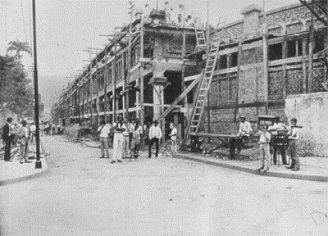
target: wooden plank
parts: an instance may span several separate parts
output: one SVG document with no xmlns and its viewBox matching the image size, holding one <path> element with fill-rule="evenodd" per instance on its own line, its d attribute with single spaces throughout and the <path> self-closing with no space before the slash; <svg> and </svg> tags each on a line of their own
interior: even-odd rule
<svg viewBox="0 0 328 236">
<path fill-rule="evenodd" d="M 184 92 L 177 97 L 175 101 L 171 104 L 169 108 L 165 110 L 161 116 L 157 119 L 159 121 L 165 118 L 174 108 L 190 91 L 194 88 L 196 84 L 200 81 L 204 74 L 204 69 L 203 71 L 198 78 L 193 81 L 184 91 Z"/>
<path fill-rule="evenodd" d="M 223 134 L 207 133 L 190 133 L 191 136 L 203 137 L 207 137 L 222 138 L 234 138 L 238 136 L 234 135 L 228 134 Z"/>
</svg>

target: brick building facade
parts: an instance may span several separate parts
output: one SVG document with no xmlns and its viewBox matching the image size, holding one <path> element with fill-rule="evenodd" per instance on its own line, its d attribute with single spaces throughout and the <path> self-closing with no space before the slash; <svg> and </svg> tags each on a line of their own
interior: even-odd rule
<svg viewBox="0 0 328 236">
<path fill-rule="evenodd" d="M 311 45 L 310 40 L 311 12 L 301 4 L 295 4 L 268 12 L 264 15 L 261 9 L 255 5 L 248 6 L 242 12 L 244 19 L 227 25 L 224 30 L 220 51 L 220 57 L 210 91 L 208 107 L 204 119 L 204 130 L 208 127 L 207 123 L 210 122 L 211 132 L 228 133 L 237 133 L 237 119 L 239 115 L 244 115 L 255 125 L 258 115 L 279 115 L 283 121 L 287 122 L 285 111 L 285 100 L 288 95 L 304 93 L 320 92 L 325 90 L 321 83 L 326 81 L 327 70 L 318 53 L 327 47 L 327 29 L 321 22 L 314 20 L 314 39 Z M 211 34 L 212 42 L 217 40 L 219 32 Z M 309 49 L 313 46 L 313 51 Z"/>
</svg>

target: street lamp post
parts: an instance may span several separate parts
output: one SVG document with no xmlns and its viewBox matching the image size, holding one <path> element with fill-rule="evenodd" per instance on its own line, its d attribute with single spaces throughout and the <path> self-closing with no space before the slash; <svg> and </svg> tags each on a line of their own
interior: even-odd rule
<svg viewBox="0 0 328 236">
<path fill-rule="evenodd" d="M 35 168 L 39 169 L 42 168 L 42 163 L 40 160 L 40 150 L 39 121 L 39 106 L 38 85 L 38 80 L 37 59 L 37 51 L 36 30 L 36 13 L 35 0 L 32 0 L 33 22 L 33 40 L 34 60 L 34 96 L 35 104 L 34 111 L 36 127 L 36 157 Z"/>
</svg>

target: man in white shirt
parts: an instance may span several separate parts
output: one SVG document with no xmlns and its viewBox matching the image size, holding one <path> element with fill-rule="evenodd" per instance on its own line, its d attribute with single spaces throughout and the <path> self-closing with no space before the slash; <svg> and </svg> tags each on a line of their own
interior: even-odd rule
<svg viewBox="0 0 328 236">
<path fill-rule="evenodd" d="M 113 159 L 110 164 L 114 164 L 117 160 L 117 162 L 122 163 L 123 147 L 123 142 L 124 138 L 123 136 L 123 132 L 126 131 L 126 127 L 123 122 L 123 117 L 120 115 L 117 116 L 117 121 L 113 123 L 114 134 L 113 147 Z"/>
<path fill-rule="evenodd" d="M 158 122 L 156 121 L 154 121 L 152 126 L 151 127 L 149 131 L 149 138 L 150 142 L 148 148 L 148 158 L 151 158 L 151 149 L 153 144 L 155 143 L 156 149 L 155 157 L 158 157 L 159 149 L 159 142 L 162 137 L 162 132 L 160 128 L 159 126 L 158 128 Z"/>
<path fill-rule="evenodd" d="M 97 132 L 100 138 L 101 146 L 101 157 L 99 158 L 105 158 L 105 150 L 106 152 L 106 158 L 108 158 L 110 157 L 109 153 L 108 144 L 108 136 L 110 132 L 109 127 L 105 125 L 105 121 L 101 121 L 101 125 L 98 129 Z"/>
<path fill-rule="evenodd" d="M 172 155 L 175 155 L 177 151 L 177 129 L 175 124 L 173 123 L 171 123 L 170 126 L 171 129 L 171 133 L 169 135 L 171 139 L 171 149 Z"/>
<path fill-rule="evenodd" d="M 244 116 L 240 116 L 239 119 L 240 119 L 239 130 L 237 136 L 238 137 L 236 142 L 237 150 L 237 155 L 239 155 L 241 151 L 242 148 L 244 148 L 244 143 L 249 141 L 249 137 L 251 133 L 254 130 L 252 130 L 250 122 L 246 121 L 246 117 Z"/>
<path fill-rule="evenodd" d="M 272 135 L 273 147 L 273 164 L 275 165 L 277 162 L 277 151 L 279 151 L 281 155 L 282 161 L 284 165 L 287 165 L 285 150 L 285 147 L 282 145 L 276 145 L 278 141 L 278 139 L 277 141 L 279 131 L 286 130 L 287 130 L 287 126 L 282 123 L 280 123 L 280 119 L 277 115 L 274 119 L 274 124 L 268 128 L 268 130 L 271 134 Z"/>
<path fill-rule="evenodd" d="M 36 127 L 34 123 L 33 122 L 30 126 L 30 132 L 31 144 L 34 144 L 35 142 L 35 137 L 34 139 L 36 131 Z"/>
<path fill-rule="evenodd" d="M 270 157 L 270 146 L 271 134 L 267 131 L 268 127 L 267 125 L 263 125 L 260 127 L 260 131 L 258 133 L 260 136 L 259 143 L 260 141 L 260 158 L 262 161 L 262 165 L 258 170 L 258 171 L 263 172 L 267 172 L 269 169 L 269 165 L 270 165 L 269 161 Z"/>
<path fill-rule="evenodd" d="M 26 120 L 24 120 L 20 123 L 23 125 L 19 128 L 18 129 L 17 136 L 19 137 L 20 153 L 20 163 L 23 164 L 25 159 L 25 163 L 29 163 L 31 161 L 28 161 L 29 147 L 28 149 L 29 132 L 30 132 L 27 126 L 25 125 L 27 124 Z"/>
<path fill-rule="evenodd" d="M 252 131 L 252 129 L 250 123 L 251 122 L 246 121 L 246 117 L 245 116 L 241 116 L 239 117 L 240 121 L 239 127 L 239 131 L 237 135 L 238 136 L 249 136 Z"/>
<path fill-rule="evenodd" d="M 123 136 L 122 153 L 123 159 L 127 159 L 129 157 L 130 153 L 130 132 L 133 127 L 131 129 L 131 124 L 129 123 L 127 119 L 125 119 L 123 123 L 123 127 L 126 129 L 123 132 Z"/>
</svg>

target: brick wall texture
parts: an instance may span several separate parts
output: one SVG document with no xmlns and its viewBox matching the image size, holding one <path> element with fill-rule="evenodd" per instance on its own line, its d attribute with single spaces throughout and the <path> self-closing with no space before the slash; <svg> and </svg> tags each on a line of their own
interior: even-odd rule
<svg viewBox="0 0 328 236">
<path fill-rule="evenodd" d="M 286 96 L 302 96 L 304 84 L 308 78 L 304 78 L 304 75 L 308 76 L 308 60 L 306 60 L 306 66 L 302 68 L 302 62 L 290 63 L 285 66 L 280 64 L 269 67 L 268 78 L 268 98 L 271 102 L 266 113 L 265 100 L 265 91 L 264 70 L 261 64 L 263 61 L 263 46 L 243 50 L 239 56 L 241 68 L 238 80 L 235 71 L 218 76 L 213 79 L 209 92 L 210 118 L 211 132 L 224 133 L 236 133 L 238 129 L 238 122 L 234 119 L 240 115 L 245 115 L 252 124 L 253 128 L 256 128 L 257 116 L 266 114 L 276 116 L 280 116 L 283 122 L 287 123 L 292 113 L 289 99 L 284 106 Z M 282 24 L 286 26 L 286 34 L 292 34 L 304 30 L 304 26 L 301 20 L 310 19 L 310 13 L 303 5 L 287 7 L 279 11 L 272 11 L 267 14 L 267 21 L 269 28 L 269 33 L 280 36 L 283 32 Z M 317 92 L 324 91 L 321 85 L 326 79 L 326 73 L 323 65 L 315 61 L 313 70 L 312 91 Z M 243 32 L 243 22 L 241 21 L 226 27 L 224 37 L 224 42 L 235 41 Z M 204 112 L 201 129 L 207 132 L 207 112 Z M 239 109 L 235 110 L 236 95 L 238 94 Z M 214 41 L 218 40 L 218 33 L 215 33 L 212 39 Z M 309 53 L 304 44 L 302 52 L 305 54 Z M 320 22 L 315 21 L 315 27 L 323 26 Z M 261 26 L 263 23 L 263 17 L 261 16 L 259 21 Z M 328 98 L 325 98 L 326 106 L 328 103 Z M 309 24 L 307 21 L 306 26 L 308 31 Z M 327 45 L 327 38 L 324 43 Z M 305 109 L 305 106 L 298 106 L 301 107 Z M 319 101 L 317 97 L 316 104 Z M 312 144 L 306 144 L 312 147 Z"/>
</svg>

